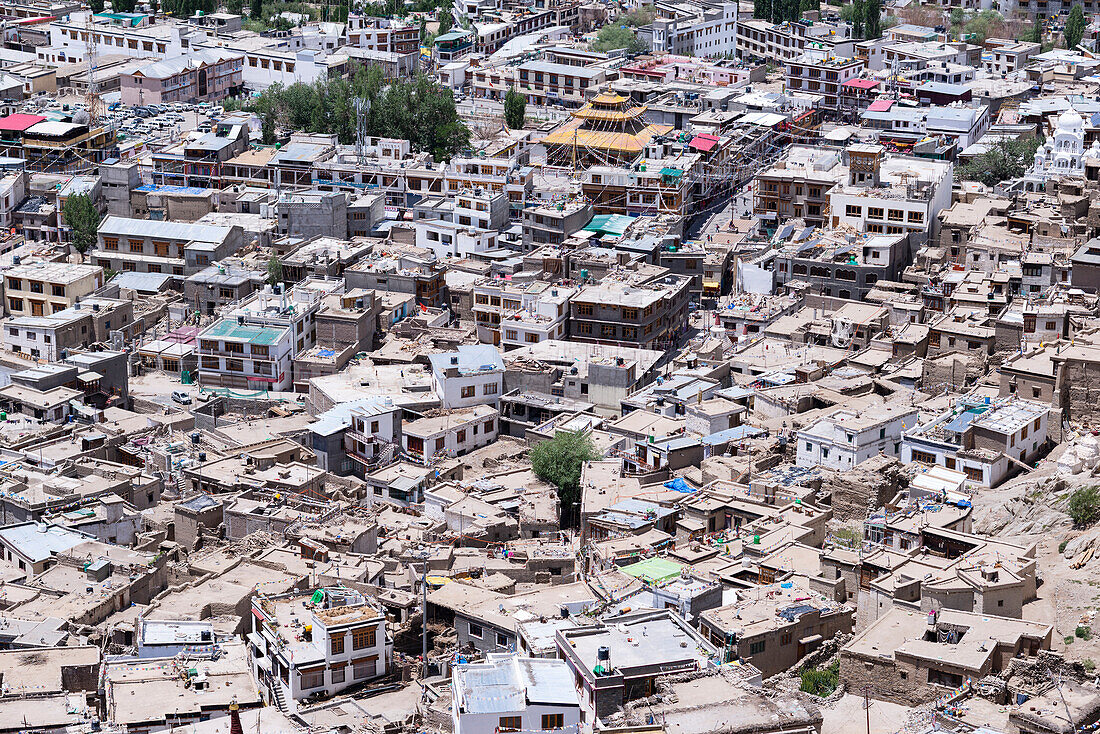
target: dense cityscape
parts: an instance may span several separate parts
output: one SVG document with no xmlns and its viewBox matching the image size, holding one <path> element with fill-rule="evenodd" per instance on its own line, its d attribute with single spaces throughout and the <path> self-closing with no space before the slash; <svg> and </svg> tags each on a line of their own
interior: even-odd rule
<svg viewBox="0 0 1100 734">
<path fill-rule="evenodd" d="M 1088 734 L 1100 726 L 1100 402 L 1100 8 L 1090 0 L 834 0 L 0 0 L 0 732 L 156 734 Z"/>
</svg>

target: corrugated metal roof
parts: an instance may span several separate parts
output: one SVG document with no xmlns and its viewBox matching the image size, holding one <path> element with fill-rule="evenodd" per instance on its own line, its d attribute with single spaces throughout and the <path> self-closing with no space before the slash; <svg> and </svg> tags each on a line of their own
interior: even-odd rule
<svg viewBox="0 0 1100 734">
<path fill-rule="evenodd" d="M 144 237 L 206 242 L 220 242 L 226 239 L 233 229 L 229 227 L 192 223 L 134 219 L 109 215 L 99 225 L 99 234 L 109 236 Z"/>
</svg>

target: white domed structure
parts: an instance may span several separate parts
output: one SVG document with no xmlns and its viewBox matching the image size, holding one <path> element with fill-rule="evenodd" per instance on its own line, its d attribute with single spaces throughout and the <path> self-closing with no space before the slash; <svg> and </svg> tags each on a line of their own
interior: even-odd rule
<svg viewBox="0 0 1100 734">
<path fill-rule="evenodd" d="M 1059 116 L 1052 136 L 1036 150 L 1032 171 L 1025 177 L 1030 184 L 1043 184 L 1051 178 L 1066 176 L 1084 176 L 1084 157 L 1085 151 L 1084 142 L 1085 134 L 1083 117 L 1070 107 Z"/>
</svg>

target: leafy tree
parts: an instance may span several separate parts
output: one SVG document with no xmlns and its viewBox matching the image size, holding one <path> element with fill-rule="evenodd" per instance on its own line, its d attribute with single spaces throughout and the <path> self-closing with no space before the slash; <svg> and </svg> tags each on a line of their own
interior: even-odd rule
<svg viewBox="0 0 1100 734">
<path fill-rule="evenodd" d="M 263 144 L 268 145 L 274 144 L 276 139 L 276 117 L 273 109 L 264 113 L 261 120 L 261 134 Z"/>
<path fill-rule="evenodd" d="M 103 12 L 104 8 L 104 0 L 89 0 L 89 7 L 93 13 L 99 13 Z"/>
<path fill-rule="evenodd" d="M 261 20 L 263 16 L 263 0 L 250 0 L 250 14 L 253 20 Z"/>
<path fill-rule="evenodd" d="M 820 11 L 820 0 L 801 0 L 800 7 L 800 14 L 810 11 Z"/>
<path fill-rule="evenodd" d="M 563 432 L 556 433 L 554 438 L 539 444 L 531 450 L 529 456 L 534 473 L 541 479 L 557 487 L 563 521 L 567 518 L 574 519 L 581 500 L 579 484 L 583 463 L 599 458 L 589 435 L 583 432 Z"/>
<path fill-rule="evenodd" d="M 1068 506 L 1068 513 L 1077 527 L 1084 527 L 1090 525 L 1100 519 L 1100 489 L 1095 485 L 1078 489 L 1071 494 Z"/>
<path fill-rule="evenodd" d="M 1080 4 L 1074 4 L 1070 12 L 1064 28 L 1064 36 L 1067 49 L 1074 49 L 1079 45 L 1083 37 L 1086 27 L 1083 11 Z"/>
<path fill-rule="evenodd" d="M 419 38 L 421 43 L 424 43 L 428 36 L 428 32 L 427 28 L 426 19 L 422 16 L 419 23 Z"/>
<path fill-rule="evenodd" d="M 986 38 L 993 36 L 1000 36 L 1004 26 L 1004 17 L 998 12 L 991 10 L 983 10 L 973 15 L 965 24 L 963 30 L 970 38 L 970 43 L 983 44 Z"/>
<path fill-rule="evenodd" d="M 514 90 L 509 90 L 505 96 L 504 105 L 504 116 L 507 127 L 514 129 L 520 129 L 524 126 L 526 99 L 523 95 Z"/>
<path fill-rule="evenodd" d="M 450 31 L 454 24 L 453 16 L 450 10 L 446 8 L 442 8 L 438 13 L 437 17 L 439 25 L 437 34 L 442 35 Z"/>
<path fill-rule="evenodd" d="M 284 278 L 283 266 L 280 259 L 276 255 L 272 255 L 267 264 L 267 284 L 274 285 L 283 282 Z"/>
<path fill-rule="evenodd" d="M 959 179 L 977 181 L 991 187 L 1003 181 L 1016 178 L 1024 174 L 1033 160 L 1035 151 L 1042 142 L 1039 138 L 1021 139 L 999 138 L 989 150 L 958 169 Z"/>
<path fill-rule="evenodd" d="M 769 0 L 754 0 L 753 9 L 753 17 L 756 19 L 769 19 L 770 13 Z"/>
<path fill-rule="evenodd" d="M 955 7 L 950 14 L 950 22 L 953 27 L 958 28 L 964 24 L 966 17 L 965 11 L 959 7 Z"/>
<path fill-rule="evenodd" d="M 626 49 L 629 54 L 643 53 L 646 49 L 644 43 L 639 40 L 632 29 L 618 24 L 608 24 L 598 31 L 596 41 L 591 45 L 594 50 L 600 52 L 606 52 L 619 49 Z"/>
<path fill-rule="evenodd" d="M 852 34 L 853 38 L 860 39 L 864 38 L 864 23 L 865 17 L 864 4 L 863 0 L 853 0 L 851 7 L 852 7 Z"/>
<path fill-rule="evenodd" d="M 628 11 L 620 15 L 617 20 L 633 27 L 640 27 L 652 23 L 656 16 L 655 7 L 651 4 L 647 4 Z"/>
<path fill-rule="evenodd" d="M 865 22 L 865 35 L 867 39 L 879 39 L 882 35 L 881 0 L 864 0 Z"/>
<path fill-rule="evenodd" d="M 72 232 L 71 236 L 74 249 L 83 254 L 96 244 L 100 215 L 89 195 L 75 195 L 67 198 L 63 207 L 63 215 L 65 223 L 71 228 Z"/>
<path fill-rule="evenodd" d="M 112 0 L 112 9 L 114 12 L 125 13 L 130 13 L 134 12 L 136 5 L 136 0 Z"/>
<path fill-rule="evenodd" d="M 1030 28 L 1021 36 L 1021 41 L 1041 44 L 1043 40 L 1043 31 L 1042 33 L 1043 19 L 1041 15 L 1036 17 Z"/>
</svg>

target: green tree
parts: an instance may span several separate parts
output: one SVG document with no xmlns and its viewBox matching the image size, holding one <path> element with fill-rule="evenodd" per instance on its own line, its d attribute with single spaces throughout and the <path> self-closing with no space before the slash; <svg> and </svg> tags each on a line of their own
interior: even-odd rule
<svg viewBox="0 0 1100 734">
<path fill-rule="evenodd" d="M 756 19 L 768 19 L 770 11 L 769 8 L 770 4 L 769 0 L 754 0 L 753 9 L 753 17 Z"/>
<path fill-rule="evenodd" d="M 881 0 L 864 0 L 865 22 L 865 35 L 867 39 L 879 39 L 882 35 Z"/>
<path fill-rule="evenodd" d="M 562 525 L 575 522 L 577 509 L 580 503 L 580 478 L 582 468 L 585 462 L 596 460 L 599 456 L 589 435 L 584 432 L 570 432 L 562 431 L 557 433 L 553 439 L 540 443 L 530 451 L 529 457 L 533 471 L 539 478 L 557 487 L 561 508 Z"/>
<path fill-rule="evenodd" d="M 504 112 L 505 124 L 512 129 L 522 129 L 524 125 L 526 102 L 525 96 L 514 90 L 509 90 L 505 96 L 504 105 Z"/>
<path fill-rule="evenodd" d="M 863 0 L 853 0 L 852 4 L 853 8 L 852 29 L 852 34 L 854 38 L 860 39 L 864 38 L 864 21 L 865 17 L 864 10 L 864 4 Z"/>
<path fill-rule="evenodd" d="M 104 0 L 89 0 L 89 7 L 93 13 L 99 13 L 103 12 L 104 8 Z"/>
<path fill-rule="evenodd" d="M 604 53 L 613 50 L 626 49 L 629 54 L 643 53 L 646 49 L 644 43 L 639 40 L 633 29 L 617 24 L 608 24 L 601 28 L 597 35 L 596 41 L 592 45 L 593 50 Z"/>
<path fill-rule="evenodd" d="M 98 228 L 100 221 L 100 214 L 89 195 L 75 195 L 67 198 L 63 207 L 63 216 L 66 225 L 71 228 L 71 239 L 73 247 L 82 254 L 94 246 L 97 241 Z"/>
<path fill-rule="evenodd" d="M 136 0 L 112 0 L 112 9 L 114 12 L 125 13 L 130 13 L 134 12 L 136 5 Z"/>
<path fill-rule="evenodd" d="M 993 36 L 999 36 L 1004 28 L 1004 17 L 998 12 L 991 10 L 983 10 L 971 16 L 964 25 L 963 30 L 971 43 L 983 44 L 986 38 Z"/>
<path fill-rule="evenodd" d="M 257 20 L 262 20 L 263 14 L 263 0 L 250 0 L 250 14 L 252 19 Z"/>
<path fill-rule="evenodd" d="M 1069 500 L 1067 512 L 1077 527 L 1084 527 L 1090 525 L 1100 519 L 1100 489 L 1095 485 L 1078 489 L 1072 493 Z"/>
<path fill-rule="evenodd" d="M 1025 173 L 1033 160 L 1035 151 L 1042 142 L 1039 138 L 1017 139 L 1001 137 L 994 142 L 989 150 L 957 169 L 960 179 L 977 181 L 991 187 L 1003 181 L 1017 178 Z"/>
<path fill-rule="evenodd" d="M 803 13 L 811 11 L 820 11 L 820 0 L 801 0 L 800 7 L 800 12 Z"/>
<path fill-rule="evenodd" d="M 445 7 L 438 12 L 437 17 L 439 26 L 438 28 L 437 35 L 442 35 L 450 31 L 454 24 L 454 20 L 450 10 Z"/>
<path fill-rule="evenodd" d="M 1086 27 L 1083 11 L 1080 4 L 1074 4 L 1070 12 L 1064 28 L 1064 36 L 1067 49 L 1074 49 L 1079 45 L 1083 37 Z"/>
<path fill-rule="evenodd" d="M 280 259 L 276 255 L 272 255 L 267 264 L 267 283 L 273 286 L 284 281 L 284 275 L 283 266 Z"/>
</svg>

